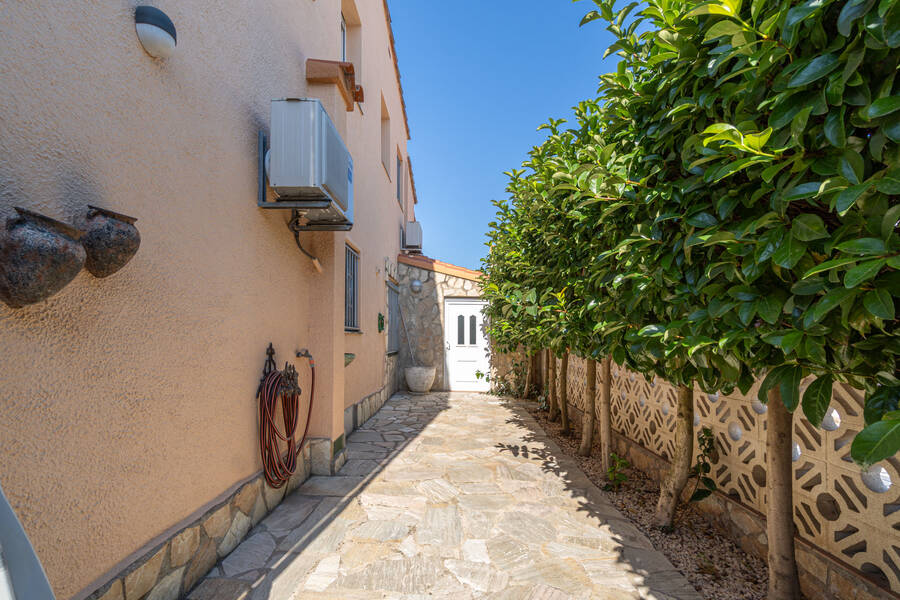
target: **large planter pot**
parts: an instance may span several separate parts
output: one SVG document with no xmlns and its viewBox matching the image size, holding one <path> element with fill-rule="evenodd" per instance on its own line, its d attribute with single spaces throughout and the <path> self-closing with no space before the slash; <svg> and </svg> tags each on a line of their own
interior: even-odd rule
<svg viewBox="0 0 900 600">
<path fill-rule="evenodd" d="M 93 275 L 99 278 L 108 277 L 125 266 L 137 252 L 141 241 L 140 235 L 134 224 L 138 219 L 90 205 L 83 224 L 85 234 L 81 241 L 87 253 L 85 268 Z"/>
<path fill-rule="evenodd" d="M 435 367 L 416 366 L 418 367 L 405 367 L 404 373 L 408 388 L 411 392 L 420 394 L 429 393 L 435 377 L 436 369 Z"/>
<path fill-rule="evenodd" d="M 6 226 L 6 236 L 0 243 L 0 299 L 12 308 L 18 308 L 45 300 L 59 291 L 74 279 L 85 264 L 86 252 L 80 242 L 83 232 L 66 224 L 37 213 L 16 207 L 19 216 L 8 220 Z"/>
</svg>

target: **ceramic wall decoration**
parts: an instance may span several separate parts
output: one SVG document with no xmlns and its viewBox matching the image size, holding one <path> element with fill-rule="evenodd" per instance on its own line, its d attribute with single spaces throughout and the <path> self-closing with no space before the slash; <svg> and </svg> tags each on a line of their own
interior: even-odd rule
<svg viewBox="0 0 900 600">
<path fill-rule="evenodd" d="M 86 252 L 80 242 L 83 232 L 67 224 L 16 206 L 17 216 L 7 220 L 5 236 L 0 242 L 0 299 L 11 307 L 18 308 L 47 299 L 71 282 L 85 264 Z"/>
<path fill-rule="evenodd" d="M 81 241 L 87 253 L 85 268 L 96 277 L 101 278 L 110 276 L 125 266 L 137 252 L 141 241 L 140 235 L 134 224 L 137 219 L 101 208 L 89 205 L 83 224 L 85 234 Z"/>
</svg>

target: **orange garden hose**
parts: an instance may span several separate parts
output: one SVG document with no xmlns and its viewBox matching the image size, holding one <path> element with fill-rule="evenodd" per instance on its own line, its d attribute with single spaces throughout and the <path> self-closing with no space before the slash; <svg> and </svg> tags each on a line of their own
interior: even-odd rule
<svg viewBox="0 0 900 600">
<path fill-rule="evenodd" d="M 300 395 L 299 391 L 282 391 L 283 376 L 281 371 L 274 370 L 266 376 L 260 389 L 259 400 L 259 441 L 265 479 L 272 488 L 281 488 L 296 471 L 298 457 L 303 447 L 308 433 L 313 402 L 315 382 L 315 362 L 310 356 L 309 363 L 311 373 L 310 396 L 305 427 L 299 443 L 295 439 L 299 415 Z M 280 432 L 275 420 L 275 413 L 280 396 L 285 433 Z M 282 456 L 279 446 L 279 440 L 287 443 L 287 452 Z"/>
</svg>

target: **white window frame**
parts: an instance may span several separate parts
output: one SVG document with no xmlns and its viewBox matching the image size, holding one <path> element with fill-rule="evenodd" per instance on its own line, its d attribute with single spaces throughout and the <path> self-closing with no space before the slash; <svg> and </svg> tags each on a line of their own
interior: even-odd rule
<svg viewBox="0 0 900 600">
<path fill-rule="evenodd" d="M 341 17 L 340 31 L 341 35 L 341 61 L 346 63 L 347 59 L 347 35 L 348 33 L 346 20 L 342 12 Z"/>
</svg>

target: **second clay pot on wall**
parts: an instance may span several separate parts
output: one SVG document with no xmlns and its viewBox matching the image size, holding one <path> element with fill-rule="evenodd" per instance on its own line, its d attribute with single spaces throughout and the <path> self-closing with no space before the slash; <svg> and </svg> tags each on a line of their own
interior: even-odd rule
<svg viewBox="0 0 900 600">
<path fill-rule="evenodd" d="M 16 206 L 18 216 L 7 220 L 6 234 L 0 242 L 0 299 L 12 308 L 18 308 L 45 300 L 59 291 L 74 279 L 84 265 L 87 254 L 80 242 L 83 232 L 69 225 Z"/>
<path fill-rule="evenodd" d="M 82 224 L 85 234 L 81 241 L 87 253 L 85 268 L 96 277 L 101 278 L 110 276 L 125 266 L 138 251 L 141 239 L 138 231 L 134 224 L 137 219 L 101 208 L 89 205 L 87 214 Z"/>
</svg>

